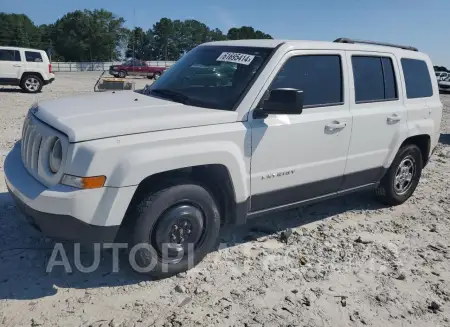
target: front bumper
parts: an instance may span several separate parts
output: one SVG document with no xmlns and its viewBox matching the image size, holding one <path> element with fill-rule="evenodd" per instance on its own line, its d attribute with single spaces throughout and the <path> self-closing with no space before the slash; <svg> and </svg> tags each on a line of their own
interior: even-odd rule
<svg viewBox="0 0 450 327">
<path fill-rule="evenodd" d="M 4 165 L 5 180 L 9 191 L 18 209 L 27 219 L 31 224 L 48 236 L 58 238 L 85 242 L 112 242 L 115 237 L 135 190 L 133 187 L 115 188 L 104 187 L 96 189 L 82 190 L 60 184 L 47 188 L 28 173 L 22 162 L 19 141 L 6 157 Z"/>
<path fill-rule="evenodd" d="M 55 238 L 85 242 L 113 242 L 119 229 L 119 226 L 98 226 L 85 223 L 71 216 L 67 215 L 54 214 L 46 213 L 35 210 L 28 206 L 15 195 L 8 186 L 8 189 L 15 203 L 16 207 L 20 212 L 34 228 L 48 236 Z"/>
</svg>

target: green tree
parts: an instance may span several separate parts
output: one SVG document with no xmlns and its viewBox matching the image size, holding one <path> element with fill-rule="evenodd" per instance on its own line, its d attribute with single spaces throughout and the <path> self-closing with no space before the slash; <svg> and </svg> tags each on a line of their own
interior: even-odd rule
<svg viewBox="0 0 450 327">
<path fill-rule="evenodd" d="M 79 10 L 68 13 L 52 24 L 37 26 L 25 15 L 0 13 L 0 45 L 7 45 L 37 48 L 52 51 L 52 60 L 69 61 L 100 61 L 117 60 L 124 51 L 127 57 L 133 57 L 144 60 L 178 60 L 181 56 L 201 43 L 228 39 L 232 40 L 241 39 L 271 39 L 271 36 L 249 26 L 244 26 L 230 29 L 226 36 L 218 28 L 213 29 L 201 22 L 193 19 L 183 20 L 172 20 L 165 17 L 156 22 L 151 29 L 145 31 L 139 26 L 130 31 L 123 27 L 125 20 L 104 9 L 98 10 Z"/>
<path fill-rule="evenodd" d="M 175 36 L 175 29 L 174 24 L 172 20 L 168 18 L 163 18 L 158 22 L 153 25 L 153 30 L 155 42 L 156 46 L 154 55 L 156 60 L 172 60 L 178 57 L 177 52 L 178 52 L 175 46 L 176 44 L 174 36 Z"/>
<path fill-rule="evenodd" d="M 82 11 L 78 10 L 67 14 L 60 19 L 56 21 L 52 29 L 51 38 L 55 50 L 58 55 L 65 60 L 70 61 L 101 61 L 114 60 L 119 57 L 119 51 L 118 47 L 127 35 L 127 30 L 123 27 L 124 19 L 116 16 L 112 13 L 102 9 L 92 11 L 86 10 Z"/>
<path fill-rule="evenodd" d="M 228 31 L 227 36 L 228 40 L 249 39 L 272 39 L 274 38 L 270 35 L 258 30 L 255 31 L 253 27 L 247 26 L 243 26 L 239 28 L 232 28 Z"/>
<path fill-rule="evenodd" d="M 13 46 L 35 48 L 42 48 L 40 29 L 30 20 L 28 16 L 21 14 L 8 14 L 0 12 L 0 45 L 7 46 Z"/>
</svg>

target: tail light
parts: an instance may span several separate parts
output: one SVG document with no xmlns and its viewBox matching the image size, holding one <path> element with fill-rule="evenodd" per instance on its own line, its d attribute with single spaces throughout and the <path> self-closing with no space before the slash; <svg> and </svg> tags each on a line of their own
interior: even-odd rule
<svg viewBox="0 0 450 327">
<path fill-rule="evenodd" d="M 49 73 L 52 73 L 52 66 L 50 63 L 48 66 Z"/>
</svg>

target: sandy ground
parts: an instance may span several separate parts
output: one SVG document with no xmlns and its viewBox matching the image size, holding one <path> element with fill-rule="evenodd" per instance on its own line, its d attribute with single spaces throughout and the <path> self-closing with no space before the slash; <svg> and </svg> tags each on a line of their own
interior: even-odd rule
<svg viewBox="0 0 450 327">
<path fill-rule="evenodd" d="M 441 95 L 445 106 L 439 147 L 423 174 L 420 184 L 413 197 L 406 204 L 393 208 L 380 206 L 369 194 L 354 195 L 256 220 L 244 227 L 222 231 L 222 247 L 211 254 L 198 266 L 187 273 L 162 281 L 151 281 L 133 272 L 121 260 L 119 273 L 111 273 L 112 257 L 110 252 L 103 253 L 99 269 L 89 274 L 79 272 L 74 265 L 73 244 L 66 243 L 67 254 L 73 268 L 72 274 L 57 268 L 50 273 L 45 271 L 54 243 L 34 230 L 21 220 L 6 190 L 2 175 L 4 157 L 20 135 L 23 118 L 36 97 L 13 89 L 0 89 L 0 326 L 293 326 L 450 326 L 450 212 L 448 183 L 450 171 L 450 95 Z M 53 98 L 92 91 L 97 74 L 87 73 L 58 74 L 55 84 L 45 88 L 38 98 Z M 82 264 L 88 265 L 93 261 L 89 252 L 82 252 Z M 282 236 L 290 228 L 293 232 L 285 243 Z M 135 79 L 140 87 L 149 81 Z"/>
</svg>

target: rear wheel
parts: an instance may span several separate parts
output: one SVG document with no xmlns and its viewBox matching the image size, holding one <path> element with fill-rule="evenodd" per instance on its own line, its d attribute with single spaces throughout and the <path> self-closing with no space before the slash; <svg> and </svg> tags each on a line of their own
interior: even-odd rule
<svg viewBox="0 0 450 327">
<path fill-rule="evenodd" d="M 43 86 L 43 82 L 42 80 L 39 76 L 35 75 L 27 75 L 22 78 L 21 85 L 20 85 L 23 90 L 29 93 L 37 93 L 41 91 Z"/>
<path fill-rule="evenodd" d="M 200 262 L 216 245 L 220 228 L 220 214 L 214 198 L 209 191 L 199 184 L 187 182 L 183 182 L 176 185 L 168 185 L 155 193 L 144 197 L 134 209 L 135 223 L 132 234 L 132 243 L 133 247 L 130 254 L 135 260 L 139 272 L 143 272 L 155 278 L 165 278 L 192 268 Z"/>
<path fill-rule="evenodd" d="M 376 193 L 381 202 L 391 205 L 398 205 L 403 203 L 412 196 L 419 182 L 423 165 L 422 155 L 420 150 L 416 145 L 410 144 L 401 148 L 395 158 L 386 174 L 382 179 Z"/>
<path fill-rule="evenodd" d="M 118 76 L 118 77 L 123 78 L 125 78 L 127 74 L 126 72 L 122 70 L 123 71 L 119 71 Z"/>
</svg>

